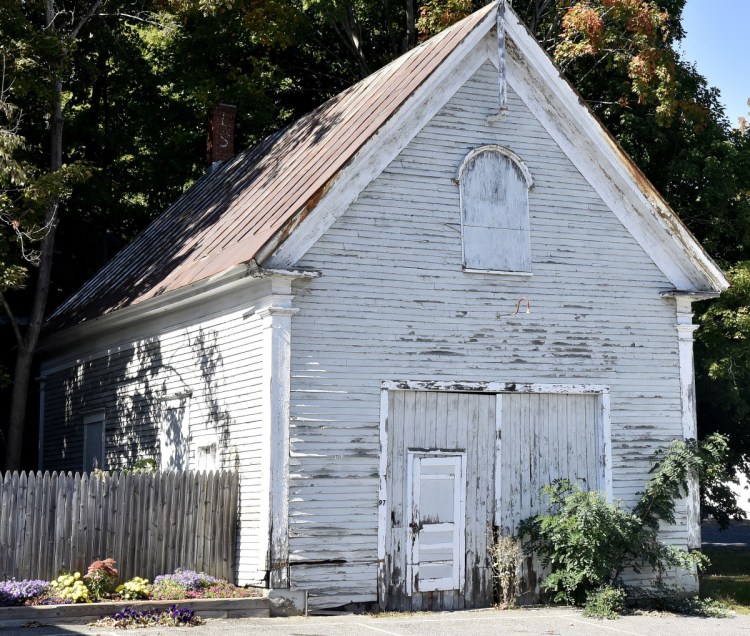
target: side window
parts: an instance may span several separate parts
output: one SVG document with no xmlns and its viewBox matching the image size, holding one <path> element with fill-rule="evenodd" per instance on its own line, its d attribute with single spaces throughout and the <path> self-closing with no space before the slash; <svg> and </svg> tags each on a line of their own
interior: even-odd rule
<svg viewBox="0 0 750 636">
<path fill-rule="evenodd" d="M 160 458 L 160 471 L 180 471 L 188 469 L 190 435 L 189 418 L 189 397 L 178 397 L 165 400 L 162 404 L 161 418 L 159 430 Z"/>
<path fill-rule="evenodd" d="M 104 457 L 105 435 L 105 415 L 104 411 L 94 413 L 85 415 L 83 419 L 84 438 L 83 451 L 83 472 L 90 472 L 96 469 L 105 469 Z"/>
<path fill-rule="evenodd" d="M 521 160 L 513 152 L 498 146 L 484 146 L 473 151 L 466 157 L 459 171 L 464 266 L 466 270 L 531 273 L 531 264 L 528 193 L 532 183 L 531 175 Z"/>
<path fill-rule="evenodd" d="M 195 469 L 201 471 L 211 471 L 219 469 L 218 452 L 218 441 L 214 441 L 210 443 L 204 443 L 198 446 L 197 445 L 195 456 Z"/>
</svg>

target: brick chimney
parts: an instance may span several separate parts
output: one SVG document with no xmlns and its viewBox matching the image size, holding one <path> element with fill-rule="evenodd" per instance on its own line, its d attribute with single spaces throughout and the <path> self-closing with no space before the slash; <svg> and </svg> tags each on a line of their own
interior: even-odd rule
<svg viewBox="0 0 750 636">
<path fill-rule="evenodd" d="M 207 160 L 209 166 L 232 159 L 234 152 L 235 125 L 237 108 L 232 105 L 220 103 L 210 108 L 209 115 L 207 145 Z"/>
</svg>

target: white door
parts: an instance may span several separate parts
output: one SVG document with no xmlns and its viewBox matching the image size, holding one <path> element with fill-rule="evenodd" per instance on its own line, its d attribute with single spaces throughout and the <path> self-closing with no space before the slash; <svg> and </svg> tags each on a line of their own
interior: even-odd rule
<svg viewBox="0 0 750 636">
<path fill-rule="evenodd" d="M 408 533 L 410 539 L 407 554 L 407 593 L 453 590 L 460 590 L 464 572 L 465 485 L 464 454 L 425 453 L 409 451 L 407 462 L 407 474 L 408 504 L 406 508 Z"/>
</svg>

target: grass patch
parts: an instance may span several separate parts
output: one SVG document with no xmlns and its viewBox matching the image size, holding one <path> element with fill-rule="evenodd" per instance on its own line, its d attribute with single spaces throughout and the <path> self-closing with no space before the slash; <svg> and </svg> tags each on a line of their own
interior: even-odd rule
<svg viewBox="0 0 750 636">
<path fill-rule="evenodd" d="M 730 609 L 742 614 L 750 614 L 750 552 L 745 552 L 722 550 L 709 550 L 703 550 L 711 561 L 711 565 L 700 578 L 700 594 L 702 598 L 709 598 L 723 602 Z"/>
</svg>

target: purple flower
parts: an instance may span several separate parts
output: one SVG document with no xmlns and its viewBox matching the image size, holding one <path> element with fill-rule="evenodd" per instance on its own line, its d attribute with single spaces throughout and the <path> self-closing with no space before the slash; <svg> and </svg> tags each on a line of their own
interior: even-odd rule
<svg viewBox="0 0 750 636">
<path fill-rule="evenodd" d="M 26 579 L 18 581 L 11 579 L 12 580 L 0 581 L 0 606 L 4 606 L 21 605 L 44 594 L 50 588 L 50 582 L 41 580 L 32 580 Z"/>
<path fill-rule="evenodd" d="M 116 627 L 172 625 L 196 625 L 202 622 L 191 609 L 181 609 L 172 604 L 168 609 L 158 610 L 146 610 L 140 611 L 130 606 L 125 607 L 110 617 L 100 620 L 96 624 Z"/>
<path fill-rule="evenodd" d="M 185 570 L 178 568 L 171 574 L 157 576 L 154 580 L 154 585 L 158 586 L 160 582 L 176 584 L 186 590 L 197 590 L 219 583 L 219 579 L 211 576 L 203 572 L 198 572 L 190 570 Z"/>
</svg>

